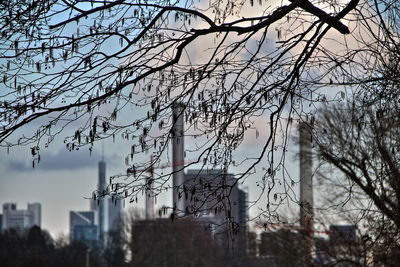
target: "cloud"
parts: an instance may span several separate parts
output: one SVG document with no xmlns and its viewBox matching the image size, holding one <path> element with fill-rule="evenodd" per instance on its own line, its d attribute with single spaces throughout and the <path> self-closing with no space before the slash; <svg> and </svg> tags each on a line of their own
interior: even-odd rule
<svg viewBox="0 0 400 267">
<path fill-rule="evenodd" d="M 35 163 L 35 169 L 48 171 L 71 170 L 76 170 L 97 167 L 97 163 L 101 158 L 100 153 L 94 150 L 90 156 L 89 150 L 83 149 L 79 150 L 70 152 L 66 150 L 61 149 L 54 154 L 47 152 L 41 154 L 41 160 L 39 164 Z M 32 161 L 30 157 L 26 160 L 18 159 L 9 159 L 7 164 L 10 171 L 32 171 Z M 116 165 L 118 161 L 118 157 L 114 155 L 105 156 L 104 160 L 106 161 L 108 165 Z"/>
</svg>

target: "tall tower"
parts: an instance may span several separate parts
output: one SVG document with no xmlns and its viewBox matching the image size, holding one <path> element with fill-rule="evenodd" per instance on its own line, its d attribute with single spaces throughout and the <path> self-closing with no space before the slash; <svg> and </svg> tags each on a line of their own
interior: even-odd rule
<svg viewBox="0 0 400 267">
<path fill-rule="evenodd" d="M 313 177 L 312 168 L 312 139 L 311 128 L 309 124 L 305 122 L 300 122 L 299 127 L 299 133 L 300 155 L 300 224 L 303 229 L 307 229 L 312 230 L 313 204 L 313 198 L 312 175 Z"/>
<path fill-rule="evenodd" d="M 174 103 L 172 108 L 173 116 L 172 141 L 172 155 L 173 163 L 172 161 L 173 169 L 173 205 L 178 213 L 185 212 L 185 208 L 184 197 L 180 195 L 179 189 L 183 185 L 184 181 L 184 173 L 183 169 L 184 163 L 184 103 Z"/>
<path fill-rule="evenodd" d="M 90 202 L 90 210 L 96 212 L 96 224 L 98 224 L 98 232 L 100 243 L 103 245 L 105 245 L 107 241 L 107 233 L 110 231 L 117 231 L 120 226 L 120 220 L 122 215 L 123 205 L 123 200 L 119 199 L 115 194 L 112 198 L 108 192 L 108 195 L 105 195 L 107 191 L 106 174 L 106 164 L 104 160 L 104 156 L 103 155 L 101 160 L 98 164 L 98 193 L 101 197 L 96 201 L 92 200 Z M 102 153 L 104 154 L 104 148 Z"/>
<path fill-rule="evenodd" d="M 99 219 L 98 217 L 99 229 L 99 236 L 102 243 L 106 242 L 105 241 L 105 234 L 108 230 L 108 215 L 107 217 L 108 211 L 108 202 L 106 197 L 101 197 L 100 199 L 99 197 L 98 213 Z M 103 159 L 98 163 L 98 191 L 101 196 L 105 195 L 106 189 L 106 164 Z"/>
</svg>

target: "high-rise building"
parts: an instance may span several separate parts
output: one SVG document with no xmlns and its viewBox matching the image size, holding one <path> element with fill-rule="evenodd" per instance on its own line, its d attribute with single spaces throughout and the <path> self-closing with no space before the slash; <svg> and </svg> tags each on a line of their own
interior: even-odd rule
<svg viewBox="0 0 400 267">
<path fill-rule="evenodd" d="M 242 189 L 239 189 L 238 194 L 239 192 L 239 199 L 238 203 L 239 207 L 239 218 L 238 222 L 240 227 L 240 231 L 245 233 L 248 229 L 247 230 L 248 212 L 249 209 L 248 204 L 248 188 L 246 187 Z"/>
<path fill-rule="evenodd" d="M 107 232 L 112 231 L 118 230 L 119 225 L 119 221 L 121 217 L 123 209 L 123 201 L 120 199 L 115 197 L 105 196 L 107 191 L 106 172 L 106 162 L 102 159 L 98 165 L 98 192 L 101 197 L 95 201 L 93 200 L 90 201 L 90 209 L 97 212 L 98 220 L 98 227 L 99 237 L 104 245 L 106 241 L 106 236 Z"/>
<path fill-rule="evenodd" d="M 28 210 L 17 210 L 17 206 L 16 203 L 5 203 L 3 205 L 2 228 L 2 230 L 10 229 L 13 228 L 22 233 L 23 229 L 30 228 L 35 225 L 41 227 L 41 204 L 37 203 L 28 204 Z"/>
<path fill-rule="evenodd" d="M 97 212 L 93 211 L 70 211 L 70 241 L 75 241 L 79 240 L 87 242 L 95 242 L 99 239 L 97 225 Z"/>
<path fill-rule="evenodd" d="M 247 235 L 249 231 L 248 230 L 247 221 L 248 223 L 248 209 L 249 211 L 248 202 L 248 187 L 244 187 L 246 188 L 239 189 L 238 192 L 238 222 L 239 226 L 238 241 L 238 247 L 239 253 L 246 254 L 250 246 L 249 245 L 249 240 Z"/>
</svg>

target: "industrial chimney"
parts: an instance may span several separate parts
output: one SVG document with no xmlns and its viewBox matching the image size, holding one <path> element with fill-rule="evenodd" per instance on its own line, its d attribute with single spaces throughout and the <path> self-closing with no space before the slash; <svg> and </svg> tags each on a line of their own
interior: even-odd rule
<svg viewBox="0 0 400 267">
<path fill-rule="evenodd" d="M 152 185 L 152 181 L 149 180 L 151 179 L 147 179 L 147 183 L 146 188 L 147 186 L 146 193 L 146 200 L 145 204 L 146 214 L 146 220 L 153 220 L 154 218 L 154 206 L 155 200 Z"/>
<path fill-rule="evenodd" d="M 99 194 L 104 197 L 99 198 L 98 211 L 99 234 L 99 238 L 101 242 L 102 245 L 104 245 L 106 241 L 105 239 L 106 237 L 106 233 L 108 230 L 108 203 L 107 199 L 104 195 L 106 191 L 106 164 L 104 160 L 102 159 L 98 164 L 98 190 Z"/>
<path fill-rule="evenodd" d="M 309 124 L 305 122 L 300 122 L 299 127 L 299 133 L 300 155 L 300 226 L 305 230 L 312 231 L 313 204 L 312 169 L 312 141 L 311 128 Z"/>
<path fill-rule="evenodd" d="M 180 195 L 179 189 L 183 185 L 184 181 L 184 172 L 183 170 L 184 162 L 184 103 L 174 103 L 172 108 L 173 114 L 172 139 L 172 148 L 173 182 L 173 206 L 177 213 L 184 212 L 185 206 L 184 197 Z"/>
</svg>

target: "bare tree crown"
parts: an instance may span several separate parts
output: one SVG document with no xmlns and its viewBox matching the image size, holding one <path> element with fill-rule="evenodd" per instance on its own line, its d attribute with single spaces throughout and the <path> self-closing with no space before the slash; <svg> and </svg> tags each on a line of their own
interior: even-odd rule
<svg viewBox="0 0 400 267">
<path fill-rule="evenodd" d="M 325 1 L 292 0 L 278 4 L 274 1 L 124 1 L 78 1 L 74 0 L 18 1 L 0 2 L 1 62 L 0 142 L 2 146 L 9 148 L 16 145 L 30 145 L 34 163 L 40 160 L 40 149 L 49 145 L 59 133 L 64 132 L 67 149 L 74 150 L 84 146 L 91 148 L 96 141 L 106 138 L 122 138 L 132 140 L 132 147 L 127 152 L 126 163 L 129 169 L 139 171 L 123 173 L 115 177 L 130 176 L 130 183 L 114 184 L 113 190 L 134 198 L 138 192 L 136 186 L 143 188 L 145 184 L 141 176 L 148 167 L 157 165 L 167 152 L 168 143 L 173 135 L 171 108 L 176 103 L 182 103 L 185 120 L 185 136 L 199 141 L 195 152 L 188 151 L 198 163 L 215 168 L 225 169 L 242 164 L 244 170 L 236 176 L 240 179 L 251 174 L 257 164 L 266 159 L 268 164 L 262 177 L 262 186 L 270 192 L 275 183 L 273 177 L 283 168 L 284 154 L 274 152 L 286 148 L 289 128 L 293 119 L 312 114 L 308 105 L 326 101 L 327 96 L 319 87 L 342 83 L 341 79 L 335 79 L 336 73 L 349 71 L 345 66 L 353 59 L 332 52 L 320 44 L 327 41 L 328 33 L 335 33 L 345 52 L 352 51 L 341 38 L 350 34 L 352 30 L 348 25 L 348 18 L 360 19 L 357 14 L 358 7 L 367 6 L 369 12 L 373 12 L 368 3 L 355 0 L 337 3 Z M 235 158 L 235 152 L 254 129 L 258 138 L 260 134 L 255 121 L 260 119 L 268 129 L 260 136 L 257 154 L 250 158 Z M 134 160 L 137 154 L 148 151 L 154 155 L 151 161 L 139 163 Z M 168 175 L 157 176 L 161 190 Z"/>
</svg>

